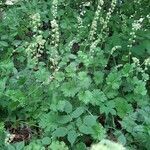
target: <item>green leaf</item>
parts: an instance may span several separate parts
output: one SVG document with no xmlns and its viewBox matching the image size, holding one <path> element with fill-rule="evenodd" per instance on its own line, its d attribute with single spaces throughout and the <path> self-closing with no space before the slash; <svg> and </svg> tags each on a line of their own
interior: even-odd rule
<svg viewBox="0 0 150 150">
<path fill-rule="evenodd" d="M 108 89 L 109 90 L 105 90 L 107 91 L 105 92 L 107 97 L 110 99 L 114 98 L 119 94 L 118 90 Z"/>
<path fill-rule="evenodd" d="M 42 140 L 42 144 L 45 145 L 49 145 L 51 142 L 51 138 L 47 137 L 44 137 Z"/>
<path fill-rule="evenodd" d="M 98 89 L 94 89 L 92 92 L 92 100 L 89 102 L 93 105 L 101 106 L 102 102 L 106 102 L 107 98 L 105 94 L 101 91 Z"/>
<path fill-rule="evenodd" d="M 79 127 L 83 124 L 82 120 L 79 116 L 79 118 L 77 118 L 76 122 L 76 126 Z"/>
<path fill-rule="evenodd" d="M 74 76 L 75 71 L 77 70 L 77 64 L 74 62 L 73 62 L 69 64 L 65 69 L 67 73 L 68 76 Z"/>
<path fill-rule="evenodd" d="M 64 111 L 67 113 L 71 113 L 72 111 L 72 104 L 68 101 L 66 101 L 65 104 Z"/>
<path fill-rule="evenodd" d="M 3 131 L 4 133 L 5 127 L 4 122 L 0 122 L 0 135 Z"/>
<path fill-rule="evenodd" d="M 50 150 L 69 150 L 65 143 L 61 141 L 62 142 L 56 141 L 52 141 L 51 145 L 47 148 Z"/>
<path fill-rule="evenodd" d="M 89 127 L 83 124 L 79 127 L 79 131 L 84 134 L 88 134 L 86 135 L 91 134 L 93 133 L 93 131 L 92 127 Z"/>
<path fill-rule="evenodd" d="M 106 132 L 102 125 L 97 123 L 96 125 L 91 128 L 93 129 L 92 136 L 93 138 L 100 141 L 101 140 L 105 138 L 106 134 Z"/>
<path fill-rule="evenodd" d="M 56 129 L 52 134 L 52 136 L 57 137 L 63 137 L 67 134 L 68 130 L 64 127 L 60 127 Z"/>
<path fill-rule="evenodd" d="M 119 88 L 121 84 L 121 77 L 118 71 L 117 73 L 116 70 L 114 73 L 113 71 L 107 76 L 106 81 L 106 82 L 110 87 L 111 85 L 112 89 L 115 89 L 113 90 L 118 89 L 119 89 Z"/>
<path fill-rule="evenodd" d="M 62 111 L 60 112 L 64 111 L 66 103 L 65 101 L 58 101 L 57 108 L 57 110 Z M 53 105 L 53 107 L 54 107 L 54 106 Z"/>
<path fill-rule="evenodd" d="M 62 29 L 66 29 L 68 26 L 66 22 L 62 22 L 60 25 Z"/>
<path fill-rule="evenodd" d="M 135 118 L 132 116 L 126 116 L 126 118 L 125 116 L 121 122 L 120 122 L 122 126 L 122 128 L 127 130 L 127 132 L 132 133 L 133 133 L 133 130 L 136 125 L 137 127 L 136 121 L 135 123 Z"/>
<path fill-rule="evenodd" d="M 61 124 L 65 124 L 69 122 L 71 122 L 72 118 L 70 115 L 62 115 L 58 117 L 57 122 Z"/>
<path fill-rule="evenodd" d="M 72 112 L 72 115 L 71 113 L 72 118 L 78 118 L 79 117 L 84 113 L 85 109 L 82 107 L 78 107 L 77 109 Z"/>
<path fill-rule="evenodd" d="M 53 112 L 52 112 L 45 114 L 46 113 L 41 113 L 43 114 L 39 116 L 40 120 L 39 122 L 39 126 L 44 129 L 50 131 L 56 129 L 56 128 L 58 124 L 59 123 L 56 124 L 58 116 L 58 114 Z"/>
<path fill-rule="evenodd" d="M 123 145 L 125 145 L 127 141 L 125 136 L 123 135 L 125 134 L 121 134 L 117 139 L 119 140 L 117 141 Z"/>
<path fill-rule="evenodd" d="M 0 80 L 0 93 L 3 93 L 4 92 L 7 79 L 8 78 L 4 78 Z"/>
<path fill-rule="evenodd" d="M 147 91 L 146 87 L 146 83 L 141 80 L 140 80 L 136 82 L 136 86 L 134 90 L 135 93 L 137 94 L 144 95 L 142 96 L 146 95 Z"/>
<path fill-rule="evenodd" d="M 131 74 L 133 70 L 133 66 L 132 65 L 127 63 L 127 64 L 124 65 L 122 70 L 122 74 L 126 77 L 127 77 Z"/>
<path fill-rule="evenodd" d="M 97 123 L 96 121 L 98 117 L 96 116 L 88 115 L 84 117 L 83 122 L 85 125 L 89 126 L 93 126 L 97 124 Z"/>
<path fill-rule="evenodd" d="M 115 107 L 117 111 L 117 114 L 120 115 L 118 116 L 122 118 L 126 115 L 134 111 L 133 110 L 133 109 L 131 104 L 127 104 L 129 103 L 124 99 L 120 97 L 119 97 L 115 99 Z"/>
<path fill-rule="evenodd" d="M 115 115 L 116 115 L 116 112 L 114 108 L 115 108 L 115 102 L 112 100 L 106 102 L 104 102 L 106 103 L 100 106 L 100 111 L 101 113 L 105 113 L 107 116 L 110 112 L 110 114 Z"/>
<path fill-rule="evenodd" d="M 72 80 L 71 81 L 65 82 L 63 83 L 61 89 L 64 95 L 64 96 L 69 97 L 74 97 L 75 95 L 80 89 L 78 86 L 76 81 Z"/>
<path fill-rule="evenodd" d="M 76 140 L 78 136 L 78 135 L 75 130 L 70 130 L 68 133 L 68 134 L 67 138 L 71 145 L 73 145 Z"/>
<path fill-rule="evenodd" d="M 78 74 L 79 84 L 78 85 L 83 88 L 87 89 L 90 85 L 91 84 L 91 80 L 89 76 L 88 76 L 86 72 L 79 72 Z"/>
<path fill-rule="evenodd" d="M 8 43 L 5 41 L 0 41 L 0 47 L 8 47 Z"/>
<path fill-rule="evenodd" d="M 64 80 L 65 78 L 65 76 L 63 72 L 56 72 L 54 75 L 55 79 L 59 81 L 60 82 Z"/>
<path fill-rule="evenodd" d="M 87 148 L 85 144 L 81 142 L 81 143 L 76 144 L 75 149 L 76 150 L 87 150 Z"/>
<path fill-rule="evenodd" d="M 121 131 L 117 130 L 114 132 L 114 134 L 117 138 L 119 143 L 122 143 L 120 144 L 125 145 L 127 141 L 126 142 L 126 137 L 125 136 Z"/>
<path fill-rule="evenodd" d="M 85 90 L 87 91 L 81 92 L 78 94 L 79 100 L 85 103 L 86 104 L 90 103 L 91 100 L 92 102 L 93 97 L 92 92 L 89 91 L 89 90 Z"/>
<path fill-rule="evenodd" d="M 24 149 L 25 143 L 23 142 L 18 142 L 17 144 L 16 142 L 15 148 L 16 146 L 16 150 L 23 150 Z"/>
<path fill-rule="evenodd" d="M 7 144 L 7 149 L 10 150 L 16 150 L 14 146 L 9 144 L 8 146 Z"/>
<path fill-rule="evenodd" d="M 93 77 L 95 84 L 96 82 L 96 85 L 103 83 L 104 73 L 100 71 L 96 71 L 95 73 L 94 71 L 94 79 Z"/>
</svg>

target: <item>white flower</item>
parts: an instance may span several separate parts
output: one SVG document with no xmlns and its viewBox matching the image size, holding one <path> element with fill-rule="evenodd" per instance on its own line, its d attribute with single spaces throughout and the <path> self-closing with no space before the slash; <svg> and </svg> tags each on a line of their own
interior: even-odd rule
<svg viewBox="0 0 150 150">
<path fill-rule="evenodd" d="M 139 21 L 139 22 L 143 22 L 144 18 L 140 18 Z"/>
<path fill-rule="evenodd" d="M 89 2 L 87 2 L 82 5 L 84 6 L 90 6 L 91 3 Z"/>
<path fill-rule="evenodd" d="M 137 22 L 133 23 L 132 22 L 132 26 L 133 30 L 137 30 L 141 28 L 141 24 Z"/>
<path fill-rule="evenodd" d="M 139 59 L 138 59 L 135 57 L 132 58 L 132 59 L 134 63 L 139 65 L 140 62 Z"/>
<path fill-rule="evenodd" d="M 150 66 L 150 57 L 148 58 L 144 61 L 145 66 Z"/>
<path fill-rule="evenodd" d="M 114 46 L 111 51 L 111 53 L 112 55 L 115 50 L 116 52 L 116 50 L 121 48 L 121 46 L 117 45 L 119 46 Z"/>
<path fill-rule="evenodd" d="M 5 144 L 8 144 L 12 142 L 15 137 L 15 134 L 11 134 L 9 132 L 6 136 L 5 140 Z"/>
<path fill-rule="evenodd" d="M 121 144 L 113 142 L 114 141 L 107 140 L 105 139 L 100 142 L 100 143 L 92 145 L 91 149 L 89 150 L 125 150 L 125 149 Z"/>
<path fill-rule="evenodd" d="M 58 27 L 57 21 L 55 19 L 51 21 L 51 24 L 52 28 Z"/>
<path fill-rule="evenodd" d="M 99 0 L 100 5 L 103 5 L 104 3 L 104 1 L 103 0 Z"/>
<path fill-rule="evenodd" d="M 134 30 L 139 30 L 141 28 L 142 24 L 141 23 L 143 22 L 144 18 L 140 18 L 139 20 L 135 20 L 132 24 L 133 31 Z"/>
<path fill-rule="evenodd" d="M 40 19 L 40 14 L 38 13 L 34 14 L 30 17 L 35 21 L 39 21 Z"/>
<path fill-rule="evenodd" d="M 99 0 L 99 1 L 96 12 L 95 13 L 95 14 L 91 27 L 89 34 L 89 38 L 91 42 L 92 41 L 95 39 L 94 36 L 96 34 L 97 28 L 97 23 L 100 16 L 100 11 L 101 13 L 102 6 L 104 2 L 103 0 Z"/>
<path fill-rule="evenodd" d="M 12 5 L 16 3 L 17 2 L 19 1 L 17 0 L 6 0 L 5 4 L 8 5 Z"/>
</svg>

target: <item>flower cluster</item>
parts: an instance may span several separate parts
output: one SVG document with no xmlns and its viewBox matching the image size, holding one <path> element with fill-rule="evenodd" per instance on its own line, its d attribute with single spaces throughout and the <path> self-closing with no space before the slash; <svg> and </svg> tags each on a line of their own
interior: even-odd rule
<svg viewBox="0 0 150 150">
<path fill-rule="evenodd" d="M 5 144 L 8 144 L 12 142 L 15 137 L 15 134 L 9 134 L 9 132 L 6 136 L 5 140 Z"/>
<path fill-rule="evenodd" d="M 126 32 L 127 30 L 127 17 L 123 14 L 121 14 L 122 22 L 122 30 Z"/>
<path fill-rule="evenodd" d="M 33 31 L 36 32 L 37 32 L 38 27 L 42 24 L 39 23 L 41 22 L 41 18 L 39 13 L 36 13 L 30 16 L 30 17 L 32 20 L 31 24 L 33 28 Z"/>
<path fill-rule="evenodd" d="M 38 63 L 38 59 L 35 57 L 34 57 L 36 53 L 37 45 L 37 44 L 35 41 L 30 43 L 26 42 L 25 45 L 26 48 L 27 46 L 26 51 L 26 52 L 28 60 L 28 64 L 32 66 L 32 65 L 36 65 Z"/>
<path fill-rule="evenodd" d="M 148 66 L 150 66 L 150 57 L 146 59 L 145 59 L 144 63 L 145 67 L 144 69 L 145 71 L 148 70 Z"/>
<path fill-rule="evenodd" d="M 136 41 L 134 40 L 136 37 L 136 31 L 140 29 L 142 25 L 141 23 L 143 22 L 144 18 L 140 18 L 139 20 L 135 20 L 132 24 L 132 31 L 130 33 L 131 37 L 129 39 L 129 44 L 126 46 L 129 48 L 131 48 L 133 43 Z"/>
<path fill-rule="evenodd" d="M 111 50 L 111 54 L 113 54 L 116 50 L 121 48 L 121 46 L 114 46 Z"/>
<path fill-rule="evenodd" d="M 134 57 L 132 57 L 133 63 L 138 66 L 140 65 L 140 62 L 138 58 Z"/>
<path fill-rule="evenodd" d="M 50 69 L 53 69 L 54 73 L 59 70 L 58 65 L 57 67 L 58 63 L 59 57 L 57 49 L 58 49 L 59 39 L 59 26 L 57 22 L 57 12 L 58 4 L 58 0 L 53 0 L 52 3 L 51 11 L 53 19 L 51 22 L 51 28 L 52 26 L 51 35 L 52 38 L 51 43 L 51 51 L 48 53 L 50 54 L 49 61 L 51 62 L 51 66 Z"/>
<path fill-rule="evenodd" d="M 138 73 L 142 73 L 142 74 L 144 81 L 146 81 L 150 78 L 149 77 L 146 73 L 147 69 L 148 71 L 148 66 L 150 66 L 150 57 L 146 59 L 145 60 L 142 64 L 140 64 L 140 60 L 138 58 L 134 57 L 132 57 L 133 63 L 132 65 Z M 144 65 L 144 68 L 141 66 Z"/>
<path fill-rule="evenodd" d="M 80 29 L 84 27 L 83 24 L 82 19 L 80 15 L 77 16 L 78 28 L 78 33 L 80 33 Z"/>
<path fill-rule="evenodd" d="M 104 33 L 103 31 L 108 28 L 107 27 L 109 21 L 111 17 L 111 15 L 115 8 L 116 4 L 116 0 L 112 0 L 111 5 L 107 14 L 106 15 L 105 21 L 102 16 L 100 16 L 100 12 L 104 3 L 104 2 L 105 1 L 101 0 L 99 2 L 98 8 L 97 6 L 97 11 L 95 12 L 95 16 L 93 21 L 92 24 L 90 32 L 90 38 L 88 38 L 92 41 L 93 40 L 95 40 L 92 44 L 91 43 L 90 49 L 91 53 L 95 47 L 96 49 L 96 47 L 101 40 L 103 38 L 102 33 Z M 97 26 L 97 22 L 100 17 L 100 23 L 102 24 L 101 34 L 98 35 L 98 39 L 96 41 L 94 37 L 95 33 L 96 35 Z"/>
<path fill-rule="evenodd" d="M 46 41 L 45 38 L 44 40 L 42 35 L 39 35 L 35 37 L 36 42 L 38 45 L 36 56 L 37 58 L 41 57 L 42 52 L 43 54 L 44 45 Z"/>
<path fill-rule="evenodd" d="M 143 22 L 144 18 L 140 18 L 139 20 L 135 20 L 132 24 L 132 29 L 135 30 L 135 31 L 140 29 L 142 25 L 140 24 Z"/>
<path fill-rule="evenodd" d="M 92 145 L 91 149 L 89 150 L 125 150 L 125 149 L 121 144 L 113 142 L 114 141 L 106 140 L 105 139 L 100 142 L 100 143 Z"/>
<path fill-rule="evenodd" d="M 44 45 L 46 41 L 45 38 L 44 40 L 42 35 L 34 35 L 34 41 L 30 43 L 25 43 L 28 45 L 26 49 L 26 52 L 28 56 L 28 63 L 34 65 L 34 66 L 38 64 L 38 60 L 40 56 L 41 58 L 41 55 L 43 52 Z"/>
<path fill-rule="evenodd" d="M 100 39 L 104 41 L 106 37 L 107 36 L 109 31 L 108 32 L 109 28 L 108 30 L 108 24 L 110 20 L 112 14 L 115 8 L 117 1 L 118 0 L 112 0 L 111 5 L 106 15 L 105 21 L 101 16 L 101 20 L 100 21 L 102 22 L 101 35 L 100 37 L 102 38 Z"/>
<path fill-rule="evenodd" d="M 84 2 L 83 4 L 84 8 L 86 6 L 90 6 L 91 4 L 91 2 Z"/>
<path fill-rule="evenodd" d="M 79 41 L 75 38 L 69 42 L 66 47 L 66 50 L 69 51 L 70 51 L 70 50 L 72 47 L 74 43 L 78 42 Z"/>
<path fill-rule="evenodd" d="M 52 65 L 50 68 L 54 70 L 54 72 L 59 70 L 57 66 L 59 58 L 57 48 L 58 48 L 59 38 L 59 28 L 56 20 L 55 18 L 52 22 L 51 20 L 52 32 L 52 39 L 51 43 L 52 45 L 52 49 L 50 50 L 52 50 L 50 54 L 50 58 L 49 59 Z"/>
<path fill-rule="evenodd" d="M 79 5 L 80 16 L 84 16 L 85 12 L 86 14 L 85 6 L 89 6 L 85 4 L 87 3 L 82 3 L 84 4 Z M 90 6 L 90 3 L 89 4 Z"/>
<path fill-rule="evenodd" d="M 77 30 L 78 34 L 79 37 L 83 32 L 85 28 L 90 26 L 90 24 L 89 24 L 86 26 L 83 25 L 83 19 L 82 19 L 84 16 L 86 12 L 86 8 L 84 7 L 89 7 L 91 4 L 91 2 L 82 2 L 79 6 L 79 13 L 76 18 L 77 18 L 78 27 L 77 28 L 78 32 Z"/>
<path fill-rule="evenodd" d="M 52 31 L 52 40 L 51 44 L 53 45 L 54 49 L 57 49 L 59 41 L 59 28 L 56 18 L 57 18 L 57 14 L 58 0 L 53 0 L 52 2 L 52 6 L 51 11 L 53 16 L 53 20 L 51 21 Z"/>
<path fill-rule="evenodd" d="M 150 19 L 150 15 L 149 14 L 145 17 L 149 19 Z"/>
<path fill-rule="evenodd" d="M 93 42 L 92 43 L 90 47 L 90 52 L 91 54 L 94 53 L 96 47 L 100 41 L 100 38 L 98 39 Z"/>
<path fill-rule="evenodd" d="M 6 0 L 5 4 L 8 5 L 13 5 L 19 1 L 17 0 Z"/>
<path fill-rule="evenodd" d="M 58 4 L 58 0 L 53 0 L 52 3 L 52 8 L 51 9 L 53 17 L 56 19 L 57 15 L 57 10 Z"/>
<path fill-rule="evenodd" d="M 89 40 L 91 41 L 95 40 L 94 35 L 96 34 L 97 28 L 97 24 L 100 14 L 102 7 L 104 3 L 104 1 L 102 0 L 97 1 L 99 2 L 97 8 L 97 9 L 95 13 L 95 14 L 91 27 L 89 35 Z"/>
<path fill-rule="evenodd" d="M 58 63 L 57 59 L 58 59 L 56 55 L 54 60 L 54 58 L 50 58 L 50 60 L 52 64 L 53 65 L 49 68 L 52 69 L 54 70 L 54 73 L 58 71 L 60 69 L 57 65 Z"/>
<path fill-rule="evenodd" d="M 52 31 L 52 42 L 51 43 L 54 47 L 55 48 L 59 47 L 58 46 L 59 40 L 59 29 L 56 19 L 55 19 L 51 21 Z"/>
<path fill-rule="evenodd" d="M 26 51 L 28 56 L 28 62 L 31 62 L 28 64 L 37 65 L 38 63 L 39 56 L 40 58 L 42 53 L 43 53 L 44 45 L 46 41 L 46 40 L 43 39 L 42 33 L 43 33 L 42 31 L 38 29 L 40 27 L 41 23 L 41 18 L 39 13 L 36 13 L 30 16 L 32 20 L 31 25 L 32 23 L 33 29 L 33 30 L 35 33 L 35 35 L 33 35 L 33 40 L 32 42 L 28 44 Z"/>
<path fill-rule="evenodd" d="M 113 12 L 115 8 L 117 0 L 116 2 L 116 0 L 112 0 L 111 5 L 106 15 L 106 16 L 103 26 L 102 31 L 107 28 L 109 20 L 110 20 L 111 16 L 111 15 Z"/>
</svg>

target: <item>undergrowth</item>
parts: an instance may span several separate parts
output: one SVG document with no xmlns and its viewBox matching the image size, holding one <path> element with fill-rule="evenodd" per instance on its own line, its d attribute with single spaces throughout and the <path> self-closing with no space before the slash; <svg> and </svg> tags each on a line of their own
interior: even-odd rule
<svg viewBox="0 0 150 150">
<path fill-rule="evenodd" d="M 150 53 L 150 32 L 149 28 L 150 18 L 149 10 L 150 6 L 149 0 L 97 0 L 93 1 L 89 0 L 13 0 L 2 0 L 0 4 L 0 149 L 17 150 L 85 150 L 93 144 L 98 142 L 106 138 L 124 145 L 127 149 L 136 150 L 148 150 L 150 146 L 149 138 L 150 136 L 150 83 L 149 79 Z"/>
</svg>

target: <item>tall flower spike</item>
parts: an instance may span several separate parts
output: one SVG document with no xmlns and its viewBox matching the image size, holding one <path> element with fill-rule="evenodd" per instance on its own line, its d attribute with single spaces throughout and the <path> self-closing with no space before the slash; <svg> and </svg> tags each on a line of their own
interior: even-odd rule
<svg viewBox="0 0 150 150">
<path fill-rule="evenodd" d="M 41 57 L 41 55 L 43 52 L 44 45 L 46 41 L 43 37 L 42 35 L 42 31 L 38 28 L 41 26 L 41 18 L 39 13 L 36 13 L 32 15 L 29 17 L 33 20 L 31 20 L 31 25 L 33 26 L 33 30 L 35 33 L 35 35 L 33 35 L 33 41 L 29 42 L 31 43 L 27 43 L 24 45 L 28 47 L 26 47 L 26 51 L 28 58 L 27 56 L 28 60 L 28 64 L 30 67 L 34 67 L 38 64 L 39 60 L 39 57 Z"/>
<path fill-rule="evenodd" d="M 97 28 L 97 24 L 100 14 L 102 7 L 104 3 L 104 1 L 103 0 L 99 0 L 98 3 L 97 9 L 95 13 L 95 14 L 91 27 L 89 35 L 89 40 L 91 41 L 95 40 L 94 35 L 96 34 Z"/>
<path fill-rule="evenodd" d="M 135 20 L 132 24 L 132 31 L 130 33 L 131 37 L 129 39 L 129 44 L 126 46 L 129 48 L 131 48 L 133 43 L 136 41 L 134 40 L 136 37 L 136 31 L 140 29 L 142 27 L 142 23 L 144 19 L 145 18 L 140 18 L 139 20 Z"/>
<path fill-rule="evenodd" d="M 54 73 L 57 69 L 58 71 L 58 65 L 57 67 L 59 58 L 58 52 L 59 40 L 60 39 L 59 34 L 59 26 L 57 22 L 57 14 L 58 4 L 58 0 L 52 0 L 52 4 L 51 11 L 53 19 L 51 22 L 52 31 L 51 36 L 52 40 L 51 41 L 51 50 L 49 54 L 50 54 L 50 58 L 49 59 L 52 65 L 50 68 L 54 70 Z"/>
<path fill-rule="evenodd" d="M 100 21 L 102 25 L 101 33 L 98 35 L 98 39 L 96 39 L 96 40 L 94 38 L 94 34 L 96 34 L 97 27 L 97 23 L 101 9 L 102 9 L 102 4 L 103 6 L 104 2 L 103 0 L 100 0 L 99 3 L 97 10 L 95 13 L 95 15 L 94 19 L 92 23 L 91 29 L 90 33 L 91 31 L 90 38 L 91 36 L 90 40 L 94 40 L 95 40 L 92 44 L 91 44 L 90 48 L 90 52 L 93 52 L 96 47 L 98 44 L 102 39 L 102 37 L 104 41 L 105 38 L 101 35 L 103 35 L 104 30 L 107 29 L 108 23 L 111 17 L 111 15 L 115 8 L 116 4 L 116 0 L 112 0 L 111 4 L 111 8 L 110 6 L 108 13 L 107 12 L 105 20 L 101 17 L 100 16 Z"/>
<path fill-rule="evenodd" d="M 59 28 L 56 18 L 57 18 L 57 14 L 58 0 L 53 0 L 52 2 L 52 6 L 51 11 L 53 16 L 53 20 L 51 21 L 52 31 L 52 42 L 51 43 L 54 49 L 57 49 L 59 41 Z"/>
<path fill-rule="evenodd" d="M 105 21 L 101 16 L 100 21 L 102 25 L 101 31 L 99 35 L 99 39 L 100 37 L 99 41 L 104 41 L 108 34 L 108 24 L 110 20 L 112 14 L 115 8 L 117 1 L 118 0 L 112 0 L 111 5 L 106 15 Z"/>
<path fill-rule="evenodd" d="M 39 13 L 36 13 L 32 15 L 29 17 L 33 20 L 32 21 L 31 23 L 33 27 L 33 31 L 36 32 L 37 32 L 38 28 L 40 25 L 41 18 Z"/>
<path fill-rule="evenodd" d="M 117 0 L 116 2 L 116 0 L 112 0 L 111 5 L 106 15 L 105 22 L 104 20 L 103 26 L 101 32 L 101 33 L 107 28 L 110 18 L 111 18 L 111 14 L 112 14 L 115 8 Z"/>
</svg>

